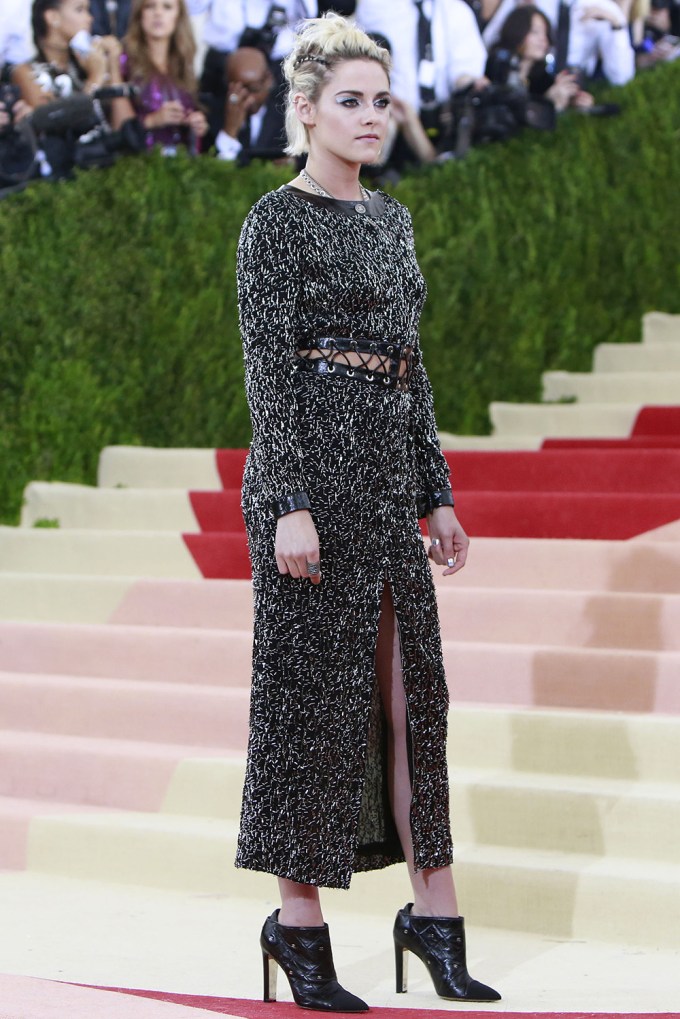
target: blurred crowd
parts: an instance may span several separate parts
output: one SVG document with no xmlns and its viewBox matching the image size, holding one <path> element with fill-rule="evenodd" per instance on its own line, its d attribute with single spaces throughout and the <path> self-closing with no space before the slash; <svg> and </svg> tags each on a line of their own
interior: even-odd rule
<svg viewBox="0 0 680 1019">
<path fill-rule="evenodd" d="M 680 56 L 680 0 L 409 0 L 206 0 L 2 0 L 0 11 L 0 188 L 14 189 L 37 177 L 60 178 L 80 167 L 108 165 L 122 152 L 141 152 L 158 145 L 169 156 L 180 149 L 242 164 L 257 158 L 285 162 L 281 62 L 291 48 L 296 24 L 331 9 L 352 17 L 392 53 L 392 131 L 379 165 L 365 170 L 378 179 L 396 176 L 409 166 L 463 156 L 471 145 L 507 138 L 523 127 L 553 130 L 561 112 L 570 107 L 590 116 L 616 113 L 615 104 L 596 104 L 591 91 L 597 79 L 623 86 L 639 70 Z"/>
</svg>

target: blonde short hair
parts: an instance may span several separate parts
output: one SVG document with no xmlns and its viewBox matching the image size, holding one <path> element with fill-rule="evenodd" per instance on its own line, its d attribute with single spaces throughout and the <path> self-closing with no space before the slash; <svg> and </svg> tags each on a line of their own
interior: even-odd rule
<svg viewBox="0 0 680 1019">
<path fill-rule="evenodd" d="M 307 127 L 301 123 L 296 114 L 293 101 L 296 94 L 301 93 L 311 102 L 315 102 L 336 66 L 343 61 L 360 59 L 377 61 L 389 77 L 391 62 L 390 53 L 375 42 L 353 22 L 333 12 L 329 12 L 323 17 L 304 21 L 298 33 L 293 49 L 283 63 L 283 70 L 288 86 L 285 121 L 288 144 L 285 151 L 291 155 L 300 155 L 309 151 L 309 139 Z"/>
</svg>

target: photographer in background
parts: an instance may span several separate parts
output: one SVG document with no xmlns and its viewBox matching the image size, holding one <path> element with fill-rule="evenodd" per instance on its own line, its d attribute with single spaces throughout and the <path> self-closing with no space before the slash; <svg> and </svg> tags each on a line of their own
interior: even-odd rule
<svg viewBox="0 0 680 1019">
<path fill-rule="evenodd" d="M 557 112 L 561 112 L 570 106 L 583 109 L 591 107 L 593 103 L 593 96 L 582 89 L 577 75 L 565 69 L 554 76 L 546 62 L 552 45 L 550 24 L 544 13 L 534 5 L 522 5 L 510 13 L 502 27 L 498 43 L 490 51 L 486 69 L 486 73 L 492 84 L 503 85 L 519 94 L 542 98 L 551 102 Z"/>
<path fill-rule="evenodd" d="M 122 39 L 127 32 L 131 14 L 132 0 L 90 0 L 90 9 L 93 19 L 92 33 L 101 36 L 112 35 Z"/>
</svg>

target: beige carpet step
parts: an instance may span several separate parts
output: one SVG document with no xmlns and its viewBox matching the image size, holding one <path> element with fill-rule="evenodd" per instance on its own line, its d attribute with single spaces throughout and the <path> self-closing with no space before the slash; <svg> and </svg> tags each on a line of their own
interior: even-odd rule
<svg viewBox="0 0 680 1019">
<path fill-rule="evenodd" d="M 522 930 L 539 930 L 557 937 L 597 937 L 636 944 L 676 945 L 678 912 L 680 905 L 680 866 L 658 862 L 644 869 L 638 861 L 592 855 L 458 843 L 456 868 L 457 882 L 462 901 L 474 902 L 476 922 Z M 271 876 L 232 868 L 238 823 L 163 815 L 119 814 L 115 816 L 94 814 L 38 817 L 32 822 L 29 845 L 29 869 L 50 873 L 166 888 L 183 888 L 201 894 L 261 896 L 271 892 Z M 358 910 L 373 911 L 378 903 L 397 902 L 405 896 L 403 869 L 394 867 L 371 875 L 367 882 L 358 874 L 352 883 L 365 889 Z M 331 910 L 334 896 L 326 895 Z"/>
<path fill-rule="evenodd" d="M 190 579 L 200 577 L 200 571 L 183 542 L 179 534 L 169 532 L 69 530 L 47 528 L 27 529 L 0 526 L 0 562 L 5 570 L 24 572 L 174 577 Z"/>
<path fill-rule="evenodd" d="M 534 435 L 541 438 L 549 437 L 592 438 L 624 438 L 630 435 L 636 418 L 642 405 L 642 400 L 634 403 L 608 403 L 576 405 L 572 403 L 560 404 L 527 404 L 492 402 L 489 408 L 494 434 L 499 436 Z"/>
<path fill-rule="evenodd" d="M 167 489 L 95 488 L 83 485 L 41 482 L 32 482 L 25 489 L 21 520 L 21 527 L 32 527 L 41 521 L 51 521 L 66 529 L 136 531 L 160 531 L 193 532 L 200 529 L 186 489 Z"/>
<path fill-rule="evenodd" d="M 440 431 L 438 434 L 442 450 L 502 451 L 527 450 L 538 450 L 541 446 L 543 437 L 533 435 L 519 436 L 469 436 Z"/>
<path fill-rule="evenodd" d="M 165 449 L 142 447 L 111 446 L 104 448 L 100 454 L 98 470 L 98 484 L 103 487 L 162 488 L 185 488 L 191 490 L 206 490 L 221 489 L 222 485 L 217 468 L 214 449 Z"/>
<path fill-rule="evenodd" d="M 229 750 L 246 751 L 250 691 L 246 687 L 236 688 L 201 685 L 199 675 L 195 682 L 186 684 L 40 674 L 0 672 L 0 716 L 4 730 L 27 731 L 170 744 L 177 743 Z"/>
<path fill-rule="evenodd" d="M 593 371 L 597 373 L 622 372 L 680 372 L 680 344 L 647 342 L 649 343 L 603 343 L 595 347 L 593 359 Z"/>
<path fill-rule="evenodd" d="M 643 343 L 673 342 L 680 341 L 680 315 L 655 311 L 647 313 L 643 316 L 642 329 Z"/>
<path fill-rule="evenodd" d="M 663 405 L 680 403 L 680 371 L 667 370 L 662 372 L 633 372 L 583 373 L 556 371 L 543 373 L 543 397 L 545 401 L 575 400 L 580 404 L 616 404 L 637 402 L 647 405 Z"/>
<path fill-rule="evenodd" d="M 514 773 L 538 773 L 557 776 L 596 778 L 662 783 L 680 784 L 680 717 L 663 714 L 653 715 L 618 711 L 602 712 L 505 708 L 489 706 L 483 708 L 455 703 L 449 715 L 449 758 L 454 783 L 457 768 L 481 768 Z"/>
</svg>

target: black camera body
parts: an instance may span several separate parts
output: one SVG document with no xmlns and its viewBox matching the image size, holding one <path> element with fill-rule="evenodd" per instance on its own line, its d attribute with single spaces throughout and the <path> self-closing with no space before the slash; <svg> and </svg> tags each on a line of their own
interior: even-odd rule
<svg viewBox="0 0 680 1019">
<path fill-rule="evenodd" d="M 14 107 L 20 98 L 20 91 L 16 86 L 9 84 L 2 84 L 0 87 L 0 104 L 3 104 L 9 117 L 9 124 L 0 130 L 0 134 L 6 134 L 13 130 L 14 124 Z"/>
<path fill-rule="evenodd" d="M 269 59 L 274 47 L 278 33 L 287 23 L 287 14 L 285 8 L 272 2 L 270 6 L 266 20 L 260 28 L 246 27 L 239 38 L 238 45 L 260 49 Z"/>
</svg>

